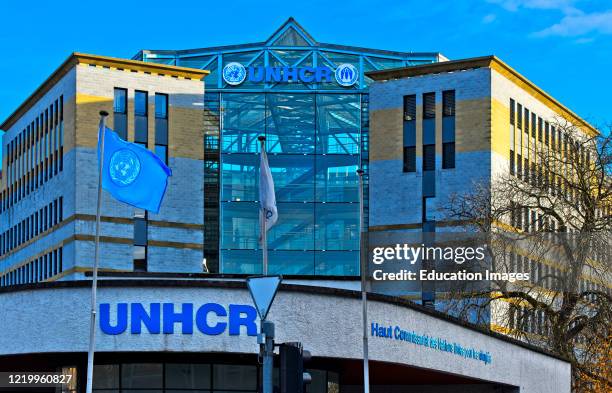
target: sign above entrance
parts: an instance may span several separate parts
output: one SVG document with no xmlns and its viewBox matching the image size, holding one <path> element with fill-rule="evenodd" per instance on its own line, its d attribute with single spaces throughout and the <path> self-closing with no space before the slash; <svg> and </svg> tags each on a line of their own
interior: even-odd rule
<svg viewBox="0 0 612 393">
<path fill-rule="evenodd" d="M 345 63 L 338 66 L 335 71 L 326 66 L 310 67 L 312 66 L 294 67 L 284 66 L 280 67 L 266 66 L 250 66 L 247 68 L 239 62 L 230 62 L 223 67 L 222 74 L 223 80 L 228 84 L 234 86 L 240 85 L 245 81 L 257 83 L 279 83 L 298 82 L 309 83 L 334 82 L 343 87 L 350 87 L 356 84 L 359 78 L 359 73 L 356 67 L 351 64 Z"/>
</svg>

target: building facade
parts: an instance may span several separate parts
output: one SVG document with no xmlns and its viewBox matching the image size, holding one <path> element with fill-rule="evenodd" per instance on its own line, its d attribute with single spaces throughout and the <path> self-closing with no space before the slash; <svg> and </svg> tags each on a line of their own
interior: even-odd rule
<svg viewBox="0 0 612 393">
<path fill-rule="evenodd" d="M 4 286 L 47 281 L 81 279 L 84 271 L 90 271 L 93 263 L 94 233 L 97 185 L 97 134 L 100 109 L 109 112 L 108 125 L 125 139 L 139 143 L 160 155 L 169 165 L 173 172 L 163 206 L 158 215 L 144 212 L 114 200 L 109 194 L 103 193 L 101 238 L 102 246 L 100 266 L 103 271 L 129 271 L 186 272 L 201 271 L 203 232 L 203 145 L 190 141 L 202 139 L 202 112 L 205 71 L 74 53 L 0 127 L 7 132 L 3 137 L 3 171 L 0 219 L 0 281 Z"/>
<path fill-rule="evenodd" d="M 257 136 L 266 135 L 266 147 L 276 188 L 279 221 L 268 234 L 270 272 L 294 275 L 359 276 L 359 217 L 357 168 L 368 168 L 369 101 L 368 90 L 371 80 L 365 73 L 371 71 L 424 64 L 445 60 L 439 53 L 396 52 L 323 43 L 319 43 L 291 17 L 264 42 L 230 46 L 183 50 L 143 50 L 134 58 L 143 61 L 210 70 L 210 74 L 206 79 L 205 110 L 205 234 L 204 251 L 210 271 L 225 273 L 256 273 L 261 271 L 261 250 L 258 244 L 258 149 Z M 237 64 L 242 79 L 228 79 L 229 71 Z M 342 69 L 350 75 L 344 80 L 339 76 Z"/>
<path fill-rule="evenodd" d="M 510 84 L 524 86 L 495 59 L 479 60 L 472 65 L 448 61 L 438 53 L 395 52 L 319 43 L 291 18 L 263 43 L 177 51 L 143 50 L 132 61 L 75 53 L 0 126 L 4 131 L 0 223 L 0 371 L 57 370 L 74 375 L 74 383 L 63 390 L 73 393 L 84 391 L 96 193 L 96 150 L 99 110 L 110 112 L 107 124 L 126 140 L 143 145 L 169 164 L 172 174 L 159 215 L 141 211 L 104 196 L 102 203 L 100 286 L 97 306 L 95 392 L 257 392 L 261 383 L 257 341 L 259 322 L 242 277 L 260 272 L 261 251 L 258 244 L 258 136 L 264 134 L 275 183 L 280 219 L 269 235 L 270 271 L 286 276 L 268 318 L 276 323 L 276 343 L 300 341 L 312 352 L 310 393 L 361 392 L 362 325 L 359 295 L 359 185 L 355 170 L 362 167 L 367 173 L 364 208 L 369 231 L 435 231 L 453 227 L 437 216 L 436 203 L 443 196 L 466 187 L 465 171 L 474 179 L 488 179 L 497 168 L 508 167 L 506 94 L 513 94 L 526 103 L 530 99 Z M 373 393 L 393 392 L 554 393 L 570 391 L 571 364 L 547 352 L 398 297 L 370 293 L 367 319 Z M 435 288 L 418 288 L 416 303 L 435 302 Z M 546 117 L 547 104 L 528 103 L 532 109 Z M 511 93 L 491 93 L 494 85 Z"/>
<path fill-rule="evenodd" d="M 570 155 L 568 145 L 577 144 L 577 138 L 587 139 L 598 133 L 596 129 L 494 55 L 396 70 L 374 72 L 367 75 L 378 81 L 370 87 L 371 106 L 370 165 L 370 232 L 401 235 L 424 233 L 452 234 L 465 230 L 468 224 L 452 217 L 451 205 L 454 198 L 471 193 L 480 188 L 488 189 L 491 201 L 497 189 L 493 185 L 510 176 L 521 184 L 541 188 L 550 200 L 563 193 L 570 203 L 580 203 L 569 194 L 570 187 L 541 164 L 543 157 Z M 545 250 L 552 236 L 544 234 L 539 245 L 519 240 L 503 262 L 497 261 L 496 270 L 506 272 L 529 272 L 530 281 L 518 289 L 555 306 L 559 302 L 553 300 L 560 291 L 582 291 L 588 288 L 610 294 L 612 290 L 609 271 L 603 269 L 598 273 L 587 263 L 574 289 L 561 276 L 569 270 L 560 255 L 551 252 L 541 255 L 536 250 Z M 550 333 L 543 310 L 532 310 L 527 306 L 516 306 L 509 300 L 493 301 L 480 320 L 496 331 L 510 333 L 519 328 L 517 321 L 522 320 L 520 330 L 529 335 L 544 337 Z M 519 206 L 517 201 L 515 209 L 492 224 L 503 231 L 520 233 L 545 232 L 553 233 L 560 228 L 553 218 L 536 207 Z M 448 306 L 443 288 L 436 288 L 435 283 L 422 282 L 405 292 L 409 297 L 443 311 Z M 571 180 L 572 161 L 567 160 L 564 171 Z M 584 147 L 576 148 L 577 154 L 588 161 Z M 508 200 L 521 199 L 520 195 L 507 195 Z M 567 130 L 576 128 L 575 136 Z M 560 159 L 553 165 L 561 165 L 564 161 Z M 610 216 L 608 209 L 600 213 Z"/>
</svg>

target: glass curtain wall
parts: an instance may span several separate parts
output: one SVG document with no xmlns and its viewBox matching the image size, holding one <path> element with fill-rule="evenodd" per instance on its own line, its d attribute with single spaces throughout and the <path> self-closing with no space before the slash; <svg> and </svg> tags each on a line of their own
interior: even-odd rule
<svg viewBox="0 0 612 393">
<path fill-rule="evenodd" d="M 259 244 L 258 199 L 259 147 L 257 139 L 259 135 L 266 135 L 266 147 L 275 184 L 279 221 L 268 233 L 269 273 L 317 275 L 359 275 L 359 226 L 358 179 L 356 174 L 361 156 L 361 94 L 311 93 L 222 93 L 220 97 L 222 110 L 220 145 L 221 184 L 220 201 L 220 227 L 221 273 L 261 273 L 261 249 Z"/>
</svg>

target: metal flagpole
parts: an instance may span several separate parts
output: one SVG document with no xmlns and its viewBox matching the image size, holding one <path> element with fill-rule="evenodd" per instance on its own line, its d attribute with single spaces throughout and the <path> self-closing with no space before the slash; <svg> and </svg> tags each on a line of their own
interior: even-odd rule
<svg viewBox="0 0 612 393">
<path fill-rule="evenodd" d="M 96 213 L 95 236 L 95 244 L 94 259 L 92 279 L 91 308 L 90 331 L 87 365 L 87 376 L 86 393 L 92 393 L 95 342 L 96 322 L 96 309 L 97 281 L 99 258 L 100 217 L 101 213 L 102 181 L 104 156 L 105 128 L 106 119 L 108 112 L 104 111 L 100 111 L 100 151 L 98 179 L 97 202 Z"/>
<path fill-rule="evenodd" d="M 364 171 L 360 168 L 357 172 L 359 179 L 359 193 L 360 215 L 360 265 L 361 287 L 362 311 L 363 335 L 363 367 L 364 393 L 370 393 L 369 372 L 368 338 L 367 309 L 367 296 L 366 292 L 367 288 L 367 262 L 368 256 L 366 232 L 364 225 L 364 202 L 363 177 Z"/>
<path fill-rule="evenodd" d="M 265 277 L 268 273 L 268 259 L 266 221 L 266 212 L 264 207 L 262 206 L 260 210 L 260 229 L 262 245 L 263 265 L 262 272 Z M 258 139 L 260 141 L 261 151 L 261 155 L 265 154 L 265 136 L 259 136 Z M 261 165 L 260 167 L 260 174 L 261 172 Z"/>
<path fill-rule="evenodd" d="M 263 320 L 261 323 L 261 333 L 265 340 L 260 343 L 263 350 L 262 387 L 263 393 L 273 393 L 273 378 L 274 336 L 274 325 L 272 322 Z M 262 246 L 263 262 L 262 270 L 263 276 L 267 276 L 268 272 L 268 251 L 267 244 L 266 215 L 266 209 L 262 206 L 260 210 L 260 229 Z M 260 142 L 261 149 L 260 153 L 262 158 L 265 153 L 265 136 L 259 136 L 258 139 Z M 261 175 L 262 171 L 260 158 L 260 188 L 261 186 Z"/>
</svg>

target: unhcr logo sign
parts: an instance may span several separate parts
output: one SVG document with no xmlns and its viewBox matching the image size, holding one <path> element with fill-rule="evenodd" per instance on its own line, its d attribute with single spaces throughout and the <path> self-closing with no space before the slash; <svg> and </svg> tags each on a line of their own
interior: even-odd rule
<svg viewBox="0 0 612 393">
<path fill-rule="evenodd" d="M 201 334 L 214 336 L 228 332 L 230 336 L 236 336 L 244 334 L 251 336 L 257 336 L 257 310 L 251 305 L 231 304 L 227 307 L 216 303 L 207 303 L 197 307 L 190 303 L 184 303 L 176 305 L 172 303 L 151 303 L 147 305 L 139 303 L 118 303 L 113 307 L 108 303 L 101 303 L 100 308 L 100 328 L 103 333 L 109 335 L 118 335 L 127 332 L 137 335 L 145 332 L 149 334 L 174 334 L 178 332 L 189 335 L 194 333 L 194 326 Z"/>
<path fill-rule="evenodd" d="M 311 83 L 332 82 L 334 81 L 341 86 L 346 87 L 352 86 L 358 81 L 359 75 L 358 69 L 349 63 L 341 64 L 333 72 L 329 67 L 325 66 L 312 67 L 308 66 L 300 67 L 291 67 L 287 66 L 279 67 L 250 66 L 247 68 L 239 62 L 230 62 L 223 67 L 222 74 L 223 80 L 228 84 L 232 86 L 236 86 L 241 84 L 246 81 L 258 83 L 279 83 L 298 82 Z"/>
</svg>

